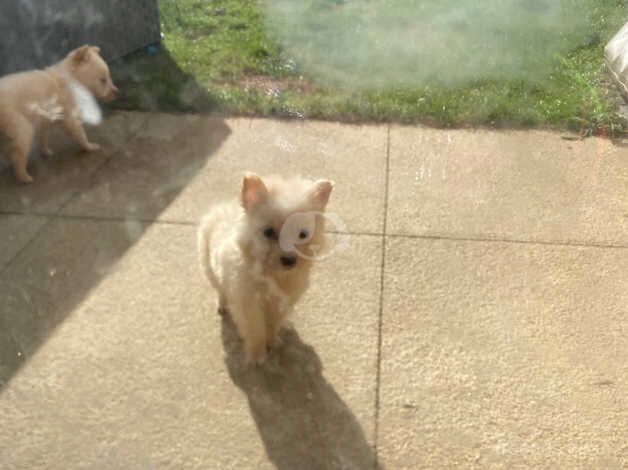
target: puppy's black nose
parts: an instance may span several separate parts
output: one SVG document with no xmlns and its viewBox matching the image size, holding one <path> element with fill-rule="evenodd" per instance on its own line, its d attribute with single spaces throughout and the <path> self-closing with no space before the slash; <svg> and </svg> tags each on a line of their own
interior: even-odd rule
<svg viewBox="0 0 628 470">
<path fill-rule="evenodd" d="M 284 256 L 280 257 L 281 264 L 285 267 L 293 267 L 296 263 L 296 257 L 292 256 Z"/>
</svg>

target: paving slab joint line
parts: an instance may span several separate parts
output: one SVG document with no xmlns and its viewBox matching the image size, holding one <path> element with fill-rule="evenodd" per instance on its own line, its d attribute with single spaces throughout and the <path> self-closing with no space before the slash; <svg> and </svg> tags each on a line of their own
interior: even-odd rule
<svg viewBox="0 0 628 470">
<path fill-rule="evenodd" d="M 375 469 L 380 468 L 379 457 L 379 429 L 380 407 L 381 370 L 382 348 L 382 334 L 383 312 L 384 293 L 385 271 L 386 249 L 388 209 L 389 185 L 390 172 L 389 172 L 391 124 L 387 124 L 386 141 L 385 175 L 384 186 L 384 200 L 383 223 L 381 238 L 381 244 L 380 281 L 378 320 L 377 350 L 376 371 L 376 385 L 375 400 L 374 447 L 375 460 L 374 465 Z"/>
<path fill-rule="evenodd" d="M 552 246 L 561 247 L 573 247 L 628 250 L 628 245 L 607 243 L 566 241 L 538 240 L 526 240 L 522 239 L 469 237 L 449 235 L 412 234 L 354 231 L 341 231 L 330 229 L 326 233 L 338 235 L 359 236 L 385 238 L 429 240 L 439 240 L 482 243 L 497 243 Z M 126 222 L 130 220 L 136 222 L 148 224 L 190 226 L 196 226 L 198 221 L 177 220 L 159 219 L 136 217 L 81 215 L 23 211 L 12 211 L 0 210 L 0 215 L 15 216 L 27 216 L 58 219 L 74 219 L 98 221 Z"/>
<path fill-rule="evenodd" d="M 46 227 L 54 220 L 54 217 L 48 216 L 36 216 L 40 217 L 47 219 L 42 225 L 27 241 L 19 250 L 0 267 L 0 276 L 4 273 L 15 259 L 21 255 L 34 241 L 44 229 Z M 31 215 L 34 217 L 36 215 Z"/>
<path fill-rule="evenodd" d="M 608 243 L 602 243 L 591 241 L 585 241 L 581 242 L 575 241 L 530 240 L 507 238 L 485 237 L 487 238 L 443 235 L 415 234 L 398 234 L 392 233 L 385 236 L 389 238 L 414 239 L 425 240 L 439 240 L 467 242 L 486 243 L 499 243 L 529 245 L 539 245 L 561 247 L 599 248 L 602 249 L 628 249 L 628 245 Z"/>
</svg>

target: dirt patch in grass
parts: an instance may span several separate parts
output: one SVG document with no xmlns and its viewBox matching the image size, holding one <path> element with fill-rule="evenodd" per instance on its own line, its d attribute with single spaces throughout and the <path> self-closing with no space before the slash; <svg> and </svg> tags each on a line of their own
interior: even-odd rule
<svg viewBox="0 0 628 470">
<path fill-rule="evenodd" d="M 259 75 L 245 76 L 238 84 L 246 92 L 254 90 L 269 95 L 277 95 L 286 91 L 290 91 L 307 94 L 319 92 L 321 90 L 303 77 L 294 77 L 274 78 L 269 76 Z"/>
</svg>

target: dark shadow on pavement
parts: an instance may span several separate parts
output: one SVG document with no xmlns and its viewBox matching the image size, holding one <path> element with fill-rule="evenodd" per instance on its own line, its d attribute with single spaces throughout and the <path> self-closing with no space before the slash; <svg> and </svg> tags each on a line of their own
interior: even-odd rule
<svg viewBox="0 0 628 470">
<path fill-rule="evenodd" d="M 11 168 L 0 169 L 0 234 L 4 237 L 0 249 L 0 391 L 65 319 L 100 282 L 114 269 L 116 264 L 198 173 L 229 136 L 231 130 L 222 119 L 199 116 L 179 116 L 164 114 L 119 113 L 107 118 L 101 128 L 87 130 L 94 141 L 103 144 L 103 151 L 83 156 L 67 138 L 52 147 L 57 152 L 50 158 L 31 162 L 31 171 L 37 181 L 27 187 L 16 183 Z M 166 252 L 154 256 L 167 256 Z"/>
<path fill-rule="evenodd" d="M 222 320 L 222 340 L 226 354 L 225 362 L 233 382 L 246 394 L 252 414 L 270 460 L 279 470 L 310 469 L 369 469 L 375 467 L 375 454 L 365 437 L 364 432 L 354 415 L 322 374 L 322 364 L 314 349 L 301 341 L 296 331 L 289 329 L 282 332 L 283 346 L 277 351 L 273 352 L 263 366 L 252 366 L 245 363 L 242 344 L 232 323 L 227 317 Z"/>
</svg>

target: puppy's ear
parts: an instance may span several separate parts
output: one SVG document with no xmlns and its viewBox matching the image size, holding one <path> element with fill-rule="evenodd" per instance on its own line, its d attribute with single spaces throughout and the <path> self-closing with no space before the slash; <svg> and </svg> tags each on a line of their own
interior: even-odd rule
<svg viewBox="0 0 628 470">
<path fill-rule="evenodd" d="M 327 204 L 334 185 L 334 183 L 330 181 L 326 180 L 317 180 L 307 194 L 307 198 L 309 203 L 320 209 L 324 209 Z"/>
<path fill-rule="evenodd" d="M 90 50 L 90 46 L 85 45 L 74 50 L 69 54 L 72 62 L 75 66 L 89 61 Z"/>
<path fill-rule="evenodd" d="M 260 177 L 252 173 L 246 173 L 242 181 L 241 198 L 241 202 L 242 206 L 247 212 L 253 210 L 261 204 L 266 199 L 268 192 L 266 187 Z"/>
<path fill-rule="evenodd" d="M 90 46 L 90 49 L 94 52 L 98 54 L 100 54 L 101 49 L 99 48 L 101 47 L 95 46 Z"/>
</svg>

